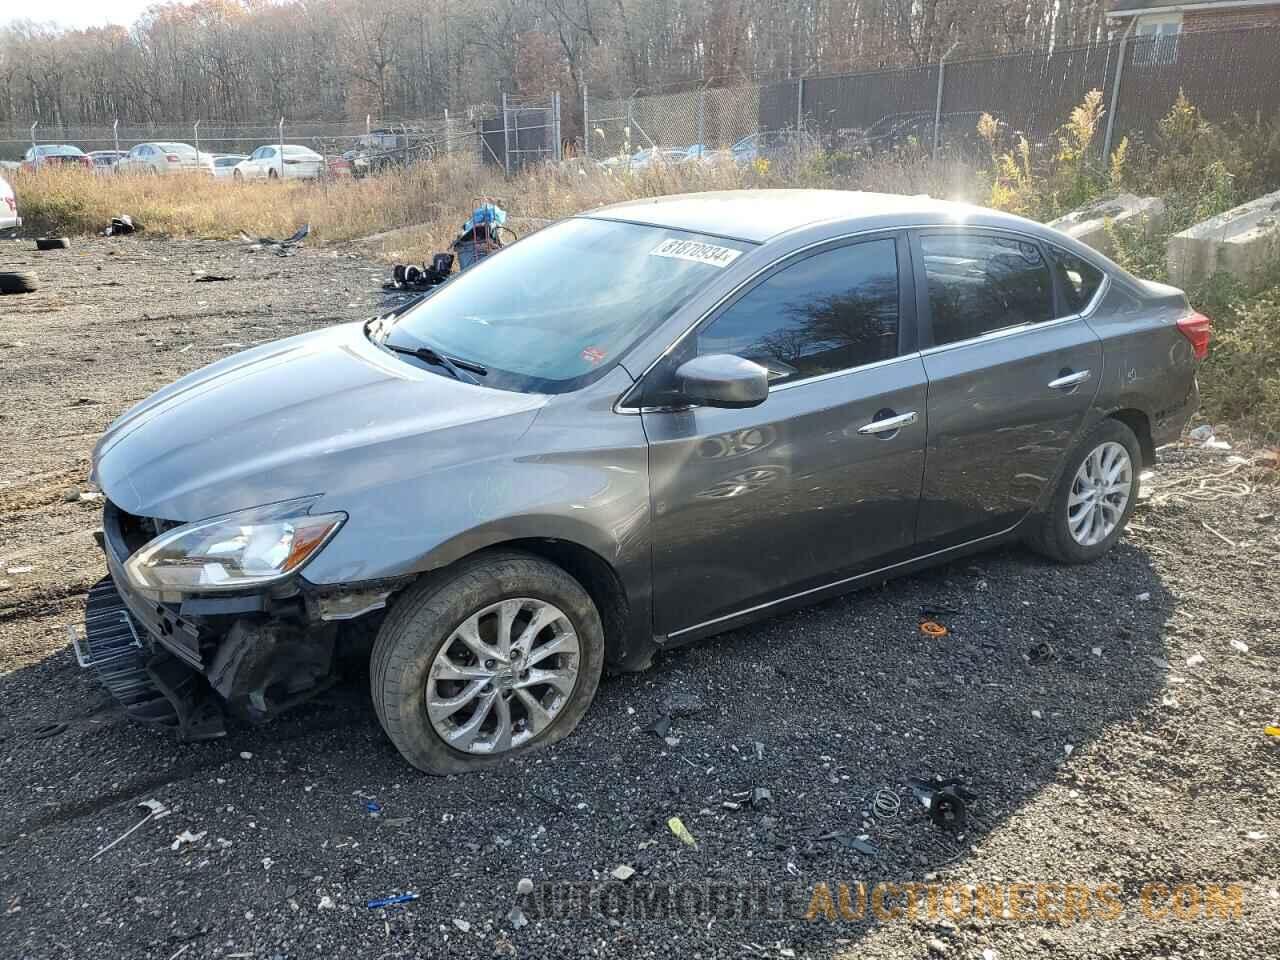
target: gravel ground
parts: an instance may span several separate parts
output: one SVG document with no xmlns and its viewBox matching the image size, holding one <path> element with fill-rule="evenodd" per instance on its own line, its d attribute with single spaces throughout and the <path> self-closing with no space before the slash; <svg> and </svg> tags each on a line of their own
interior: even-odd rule
<svg viewBox="0 0 1280 960">
<path fill-rule="evenodd" d="M 43 274 L 41 292 L 0 300 L 0 955 L 7 957 L 617 956 L 902 957 L 1194 957 L 1273 958 L 1280 953 L 1280 747 L 1262 729 L 1280 720 L 1277 626 L 1280 492 L 1259 452 L 1168 448 L 1128 536 L 1106 560 L 1084 569 L 1053 566 L 1018 548 L 983 555 L 666 654 L 648 673 L 607 679 L 579 731 L 556 748 L 482 775 L 434 780 L 407 768 L 379 731 L 359 669 L 325 698 L 262 729 L 235 728 L 221 741 L 186 746 L 130 721 L 76 664 L 63 630 L 104 568 L 92 539 L 99 505 L 78 500 L 93 440 L 120 410 L 183 373 L 250 343 L 370 314 L 381 301 L 382 268 L 349 251 L 307 250 L 287 259 L 222 242 L 80 241 L 67 251 L 37 255 L 26 241 L 3 244 L 0 261 Z M 921 907 L 911 919 L 802 919 L 816 882 L 1113 884 L 1120 915 L 1064 919 L 1052 891 L 1044 916 L 954 916 Z M 1241 885 L 1241 914 L 1227 919 L 1179 918 L 1158 889 L 1149 916 L 1140 895 L 1146 883 Z M 962 835 L 933 826 L 909 787 L 912 777 L 959 777 L 976 796 Z M 555 883 L 598 884 L 607 906 L 672 883 L 687 893 L 678 915 L 609 912 L 557 894 Z M 692 907 L 687 892 L 708 883 L 769 889 L 771 898 L 748 916 Z M 922 605 L 949 607 L 946 638 L 923 637 L 917 626 Z M 666 741 L 643 730 L 671 702 L 682 708 Z M 169 809 L 96 858 L 93 854 L 143 819 L 145 799 Z M 408 905 L 368 910 L 366 900 L 411 890 L 421 897 Z M 877 816 L 871 804 L 881 789 L 902 800 L 896 815 Z M 823 836 L 832 832 L 868 838 L 865 853 Z M 666 822 L 680 816 L 698 847 L 682 845 Z M 741 801 L 756 786 L 770 790 L 769 804 Z M 619 865 L 636 871 L 626 883 L 609 879 Z M 197 284 L 203 272 L 235 279 Z"/>
</svg>

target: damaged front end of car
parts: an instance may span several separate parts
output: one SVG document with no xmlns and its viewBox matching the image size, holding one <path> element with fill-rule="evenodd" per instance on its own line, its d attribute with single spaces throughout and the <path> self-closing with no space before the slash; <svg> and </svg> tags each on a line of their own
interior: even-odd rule
<svg viewBox="0 0 1280 960">
<path fill-rule="evenodd" d="M 251 722 L 262 722 L 328 689 L 337 678 L 336 663 L 343 644 L 371 643 L 373 620 L 401 580 L 319 588 L 307 583 L 298 573 L 347 521 L 344 513 L 311 514 L 314 496 L 185 524 L 133 515 L 106 500 L 101 541 L 110 573 L 89 592 L 84 623 L 69 628 L 79 664 L 92 670 L 133 719 L 172 728 L 183 741 L 223 736 L 227 710 Z"/>
</svg>

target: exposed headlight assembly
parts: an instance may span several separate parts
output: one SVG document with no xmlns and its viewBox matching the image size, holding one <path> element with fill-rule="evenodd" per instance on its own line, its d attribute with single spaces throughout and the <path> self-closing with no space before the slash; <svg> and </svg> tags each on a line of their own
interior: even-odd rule
<svg viewBox="0 0 1280 960">
<path fill-rule="evenodd" d="M 125 564 L 126 575 L 138 589 L 153 591 L 176 590 L 200 592 L 244 590 L 280 580 L 297 571 L 328 542 L 347 518 L 343 512 L 313 515 L 306 512 L 317 497 L 274 504 L 183 525 L 156 538 L 134 553 Z"/>
</svg>

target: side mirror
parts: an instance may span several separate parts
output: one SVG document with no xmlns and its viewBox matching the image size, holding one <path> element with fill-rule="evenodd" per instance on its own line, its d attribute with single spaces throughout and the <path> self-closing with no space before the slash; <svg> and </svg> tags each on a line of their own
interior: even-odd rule
<svg viewBox="0 0 1280 960">
<path fill-rule="evenodd" d="M 724 408 L 747 408 L 759 405 L 766 399 L 769 391 L 768 373 L 765 367 L 740 357 L 727 354 L 711 354 L 690 359 L 675 370 L 676 386 L 682 398 L 695 405 Z"/>
</svg>

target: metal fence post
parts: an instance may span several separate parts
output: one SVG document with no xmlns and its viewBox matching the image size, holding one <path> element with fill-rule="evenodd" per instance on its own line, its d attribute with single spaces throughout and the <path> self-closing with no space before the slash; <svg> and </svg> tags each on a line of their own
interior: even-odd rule
<svg viewBox="0 0 1280 960">
<path fill-rule="evenodd" d="M 589 159 L 591 154 L 590 141 L 589 106 L 588 105 L 588 88 L 586 83 L 583 83 L 582 88 L 583 119 L 582 128 L 583 151 L 584 157 Z"/>
<path fill-rule="evenodd" d="M 200 144 L 198 130 L 200 123 L 199 119 L 193 123 L 194 145 L 197 155 L 197 164 L 199 164 Z"/>
<path fill-rule="evenodd" d="M 1117 63 L 1111 95 L 1111 101 L 1105 131 L 1102 157 L 1104 162 L 1108 162 L 1111 154 L 1116 115 L 1118 108 L 1122 76 L 1130 33 L 1136 21 L 1136 17 L 1122 35 L 1119 46 Z"/>
<path fill-rule="evenodd" d="M 705 144 L 705 120 L 706 90 L 705 86 L 699 90 L 699 94 L 697 114 L 697 136 L 696 141 L 700 152 L 699 159 L 701 159 L 701 153 Z"/>
<path fill-rule="evenodd" d="M 35 136 L 35 131 L 39 121 L 33 121 L 30 127 L 30 137 L 33 150 L 37 146 Z"/>
<path fill-rule="evenodd" d="M 114 149 L 117 154 L 121 151 L 119 149 L 118 126 L 118 118 L 113 120 L 113 133 Z"/>
<path fill-rule="evenodd" d="M 932 152 L 932 159 L 936 161 L 940 149 L 941 133 L 941 119 L 946 61 L 959 43 L 957 39 L 940 59 L 938 67 L 938 76 L 935 109 L 934 128 Z"/>
<path fill-rule="evenodd" d="M 797 82 L 796 121 L 796 133 L 798 138 L 802 135 L 803 127 L 803 102 L 805 79 L 802 75 Z"/>
<path fill-rule="evenodd" d="M 279 175 L 282 180 L 284 176 L 284 156 L 283 152 L 284 146 L 284 138 L 283 134 L 284 122 L 284 117 L 279 118 L 278 127 L 279 169 Z"/>
<path fill-rule="evenodd" d="M 557 90 L 553 95 L 554 119 L 554 156 L 556 161 L 559 162 L 563 160 L 562 152 L 561 133 L 561 99 L 560 94 Z"/>
<path fill-rule="evenodd" d="M 503 126 L 504 140 L 504 173 L 509 176 L 511 171 L 508 99 L 506 92 L 502 92 L 502 99 Z"/>
</svg>

